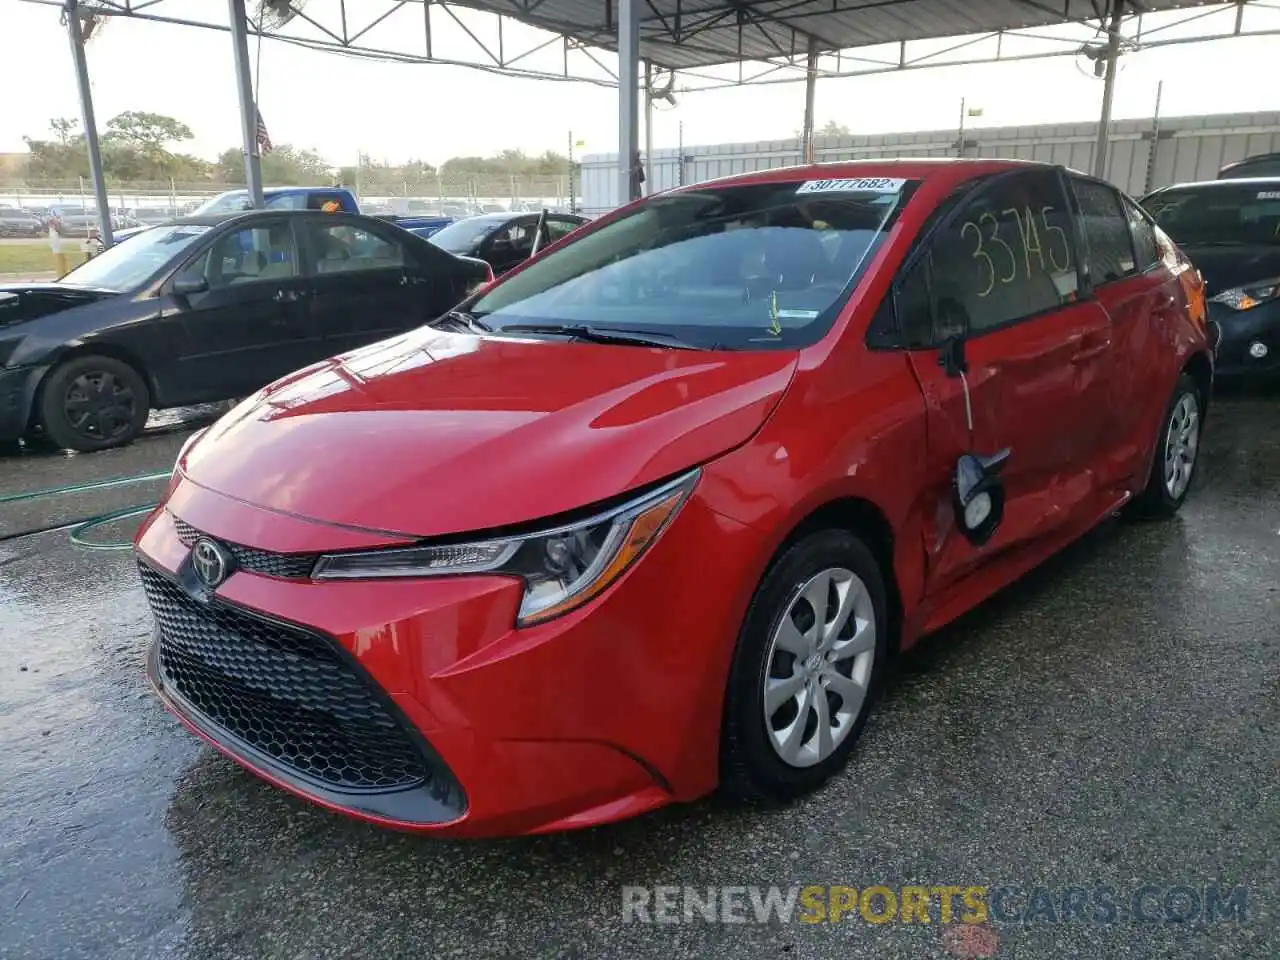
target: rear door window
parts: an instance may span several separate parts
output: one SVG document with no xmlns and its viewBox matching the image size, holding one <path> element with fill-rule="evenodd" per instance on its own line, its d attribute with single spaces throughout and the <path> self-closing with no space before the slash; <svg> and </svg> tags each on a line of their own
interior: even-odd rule
<svg viewBox="0 0 1280 960">
<path fill-rule="evenodd" d="M 1116 190 L 1102 182 L 1073 177 L 1073 186 L 1078 199 L 1087 248 L 1086 265 L 1093 285 L 1098 286 L 1134 275 L 1139 270 L 1130 223 L 1121 204 L 1120 196 Z"/>
<path fill-rule="evenodd" d="M 345 223 L 330 223 L 327 218 L 308 220 L 306 224 L 309 245 L 313 252 L 315 272 L 321 275 L 379 270 L 400 269 L 406 262 L 404 247 L 364 228 Z"/>
<path fill-rule="evenodd" d="M 335 212 L 344 210 L 343 196 L 337 193 L 313 192 L 306 195 L 306 209 L 330 212 Z"/>
<path fill-rule="evenodd" d="M 1135 253 L 1137 270 L 1144 271 L 1156 265 L 1159 261 L 1158 247 L 1155 234 L 1155 226 L 1136 203 L 1125 196 L 1122 202 L 1129 222 Z"/>
</svg>

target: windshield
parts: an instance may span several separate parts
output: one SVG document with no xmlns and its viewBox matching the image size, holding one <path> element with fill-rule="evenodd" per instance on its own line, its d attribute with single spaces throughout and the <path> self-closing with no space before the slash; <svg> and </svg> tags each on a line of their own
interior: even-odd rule
<svg viewBox="0 0 1280 960">
<path fill-rule="evenodd" d="M 468 218 L 456 222 L 444 228 L 430 238 L 432 243 L 452 253 L 469 253 L 491 233 L 508 221 L 499 219 L 477 218 Z"/>
<path fill-rule="evenodd" d="M 753 349 L 794 348 L 816 342 L 832 324 L 915 183 L 889 177 L 706 187 L 659 197 L 543 256 L 472 303 L 468 311 L 499 332 L 504 326 L 523 324 L 579 324 L 663 334 L 703 348 Z"/>
<path fill-rule="evenodd" d="M 1274 184 L 1190 187 L 1161 191 L 1146 198 L 1142 204 L 1162 228 L 1179 244 L 1215 243 L 1280 244 L 1280 181 Z"/>
<path fill-rule="evenodd" d="M 77 286 L 101 288 L 122 292 L 136 288 L 174 257 L 191 247 L 210 227 L 202 225 L 170 225 L 150 228 L 130 238 L 127 243 L 115 245 L 71 271 L 61 279 L 61 283 Z"/>
</svg>

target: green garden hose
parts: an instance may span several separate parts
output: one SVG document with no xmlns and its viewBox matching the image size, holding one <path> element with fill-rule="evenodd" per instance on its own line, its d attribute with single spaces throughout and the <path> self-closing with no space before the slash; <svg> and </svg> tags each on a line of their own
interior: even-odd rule
<svg viewBox="0 0 1280 960">
<path fill-rule="evenodd" d="M 85 539 L 84 535 L 90 530 L 114 521 L 147 514 L 158 505 L 158 501 L 107 512 L 32 530 L 0 536 L 0 542 L 52 531 L 70 528 L 69 539 L 75 545 L 83 548 L 97 550 L 129 550 L 132 545 L 131 540 L 98 542 Z M 167 479 L 171 475 L 171 471 L 164 471 L 83 483 L 15 494 L 0 496 L 0 505 L 124 486 Z"/>
</svg>

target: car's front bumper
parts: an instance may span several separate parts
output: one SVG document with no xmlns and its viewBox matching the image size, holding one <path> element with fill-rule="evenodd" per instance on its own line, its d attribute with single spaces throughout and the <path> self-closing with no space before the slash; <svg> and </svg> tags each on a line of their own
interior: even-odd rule
<svg viewBox="0 0 1280 960">
<path fill-rule="evenodd" d="M 1271 301 L 1249 310 L 1235 311 L 1222 304 L 1210 303 L 1210 322 L 1216 325 L 1219 339 L 1215 351 L 1215 377 L 1222 379 L 1260 378 L 1280 376 L 1280 301 Z"/>
<path fill-rule="evenodd" d="M 158 625 L 149 672 L 166 705 L 192 730 L 249 770 L 316 803 L 368 820 L 412 830 L 463 836 L 535 833 L 592 826 L 704 794 L 716 784 L 719 727 L 725 678 L 761 548 L 757 533 L 708 509 L 694 495 L 647 555 L 593 603 L 557 620 L 525 629 L 513 627 L 522 587 L 513 579 L 490 577 L 321 582 L 268 576 L 242 568 L 202 600 L 174 516 L 223 543 L 287 552 L 316 531 L 183 483 L 171 501 L 144 524 L 137 544 L 144 573 L 188 594 L 176 602 L 208 621 L 195 644 L 147 588 Z M 402 779 L 385 789 L 352 789 L 315 775 L 315 766 L 342 768 L 330 760 L 299 761 L 299 748 L 253 726 L 288 711 L 332 729 L 336 718 L 361 737 L 369 702 L 378 702 L 398 729 L 363 759 L 412 744 L 434 789 Z M 226 704 L 201 690 L 183 697 L 178 669 L 164 669 L 165 652 L 198 658 L 188 668 L 211 678 Z M 284 634 L 327 646 L 326 664 L 319 667 Z M 284 736 L 314 744 L 320 734 L 271 719 Z M 253 656 L 216 638 L 217 624 L 232 623 L 233 644 L 258 644 Z M 337 687 L 354 691 L 340 706 L 321 702 Z M 313 670 L 328 671 L 329 680 L 306 686 L 298 678 Z"/>
</svg>

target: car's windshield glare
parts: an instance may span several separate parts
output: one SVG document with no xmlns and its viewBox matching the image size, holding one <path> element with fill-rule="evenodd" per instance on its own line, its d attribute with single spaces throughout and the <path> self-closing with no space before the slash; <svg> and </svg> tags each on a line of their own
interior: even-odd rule
<svg viewBox="0 0 1280 960">
<path fill-rule="evenodd" d="M 1218 243 L 1280 244 L 1280 181 L 1273 185 L 1210 186 L 1162 191 L 1145 199 L 1143 205 L 1162 228 L 1179 244 Z"/>
<path fill-rule="evenodd" d="M 202 225 L 180 224 L 150 228 L 119 244 L 115 245 L 71 271 L 60 282 L 70 285 L 101 288 L 123 292 L 136 288 L 174 257 L 194 244 L 210 227 Z"/>
<path fill-rule="evenodd" d="M 192 210 L 191 216 L 202 216 L 212 214 L 246 211 L 253 208 L 247 191 L 233 191 L 218 195 L 214 197 Z"/>
<path fill-rule="evenodd" d="M 660 197 L 544 256 L 472 303 L 470 312 L 496 330 L 522 323 L 584 325 L 666 334 L 696 346 L 741 349 L 791 348 L 815 342 L 830 326 L 907 196 L 909 181 L 884 177 L 849 180 L 767 183 L 701 189 Z"/>
</svg>

